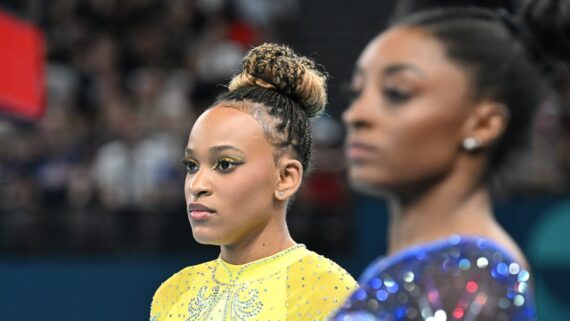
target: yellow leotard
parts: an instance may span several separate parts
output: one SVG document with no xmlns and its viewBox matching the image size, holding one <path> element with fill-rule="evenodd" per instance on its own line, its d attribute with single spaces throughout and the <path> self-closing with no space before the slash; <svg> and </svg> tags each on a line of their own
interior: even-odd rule
<svg viewBox="0 0 570 321">
<path fill-rule="evenodd" d="M 186 268 L 175 274 L 160 286 L 154 296 L 151 307 L 151 321 L 256 321 L 321 321 L 338 308 L 347 297 L 356 287 L 356 282 L 348 273 L 332 261 L 306 249 L 305 245 L 299 244 L 269 257 L 243 265 L 232 265 L 219 258 L 213 261 Z"/>
</svg>

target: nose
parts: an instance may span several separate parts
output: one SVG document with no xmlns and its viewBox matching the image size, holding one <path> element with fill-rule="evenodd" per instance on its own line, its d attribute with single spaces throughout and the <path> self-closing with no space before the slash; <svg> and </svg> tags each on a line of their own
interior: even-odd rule
<svg viewBox="0 0 570 321">
<path fill-rule="evenodd" d="M 343 122 L 348 130 L 358 129 L 369 125 L 370 118 L 370 114 L 367 110 L 367 105 L 368 103 L 363 95 L 365 93 L 361 93 L 350 105 L 343 113 L 342 118 Z"/>
<path fill-rule="evenodd" d="M 208 169 L 201 168 L 195 173 L 191 175 L 187 175 L 185 183 L 186 187 L 186 195 L 196 199 L 207 196 L 212 194 L 212 185 L 208 173 Z"/>
</svg>

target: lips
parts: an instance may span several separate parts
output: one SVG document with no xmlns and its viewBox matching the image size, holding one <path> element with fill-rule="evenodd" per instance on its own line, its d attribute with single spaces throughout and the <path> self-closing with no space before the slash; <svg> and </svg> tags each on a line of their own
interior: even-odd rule
<svg viewBox="0 0 570 321">
<path fill-rule="evenodd" d="M 187 211 L 191 219 L 198 221 L 206 220 L 207 219 L 215 213 L 215 210 L 211 209 L 206 206 L 199 203 L 191 203 L 188 207 Z"/>
<path fill-rule="evenodd" d="M 348 160 L 359 160 L 364 158 L 368 158 L 370 155 L 375 149 L 375 147 L 370 145 L 360 143 L 356 142 L 348 142 L 345 148 L 345 154 Z"/>
</svg>

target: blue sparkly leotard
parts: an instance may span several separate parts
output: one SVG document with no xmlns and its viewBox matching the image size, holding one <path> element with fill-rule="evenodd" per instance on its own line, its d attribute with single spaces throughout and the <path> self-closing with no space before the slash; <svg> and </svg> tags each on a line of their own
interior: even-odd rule
<svg viewBox="0 0 570 321">
<path fill-rule="evenodd" d="M 525 270 L 504 250 L 488 239 L 453 235 L 445 240 L 409 249 L 392 256 L 374 261 L 360 279 L 360 286 L 330 320 L 339 321 L 467 321 L 536 321 L 535 309 L 529 272 Z"/>
</svg>

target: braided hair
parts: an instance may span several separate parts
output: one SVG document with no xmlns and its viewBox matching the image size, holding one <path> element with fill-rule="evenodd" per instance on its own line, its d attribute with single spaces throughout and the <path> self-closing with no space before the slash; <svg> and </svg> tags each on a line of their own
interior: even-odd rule
<svg viewBox="0 0 570 321">
<path fill-rule="evenodd" d="M 322 114 L 327 103 L 326 82 L 326 75 L 317 69 L 315 63 L 308 58 L 297 55 L 293 50 L 286 46 L 266 43 L 250 50 L 242 61 L 243 71 L 235 76 L 228 85 L 229 91 L 219 96 L 215 105 L 221 104 L 250 113 L 262 126 L 267 139 L 277 149 L 276 159 L 284 152 L 292 152 L 295 158 L 301 162 L 305 174 L 309 172 L 312 140 L 311 135 L 310 119 Z"/>
</svg>

